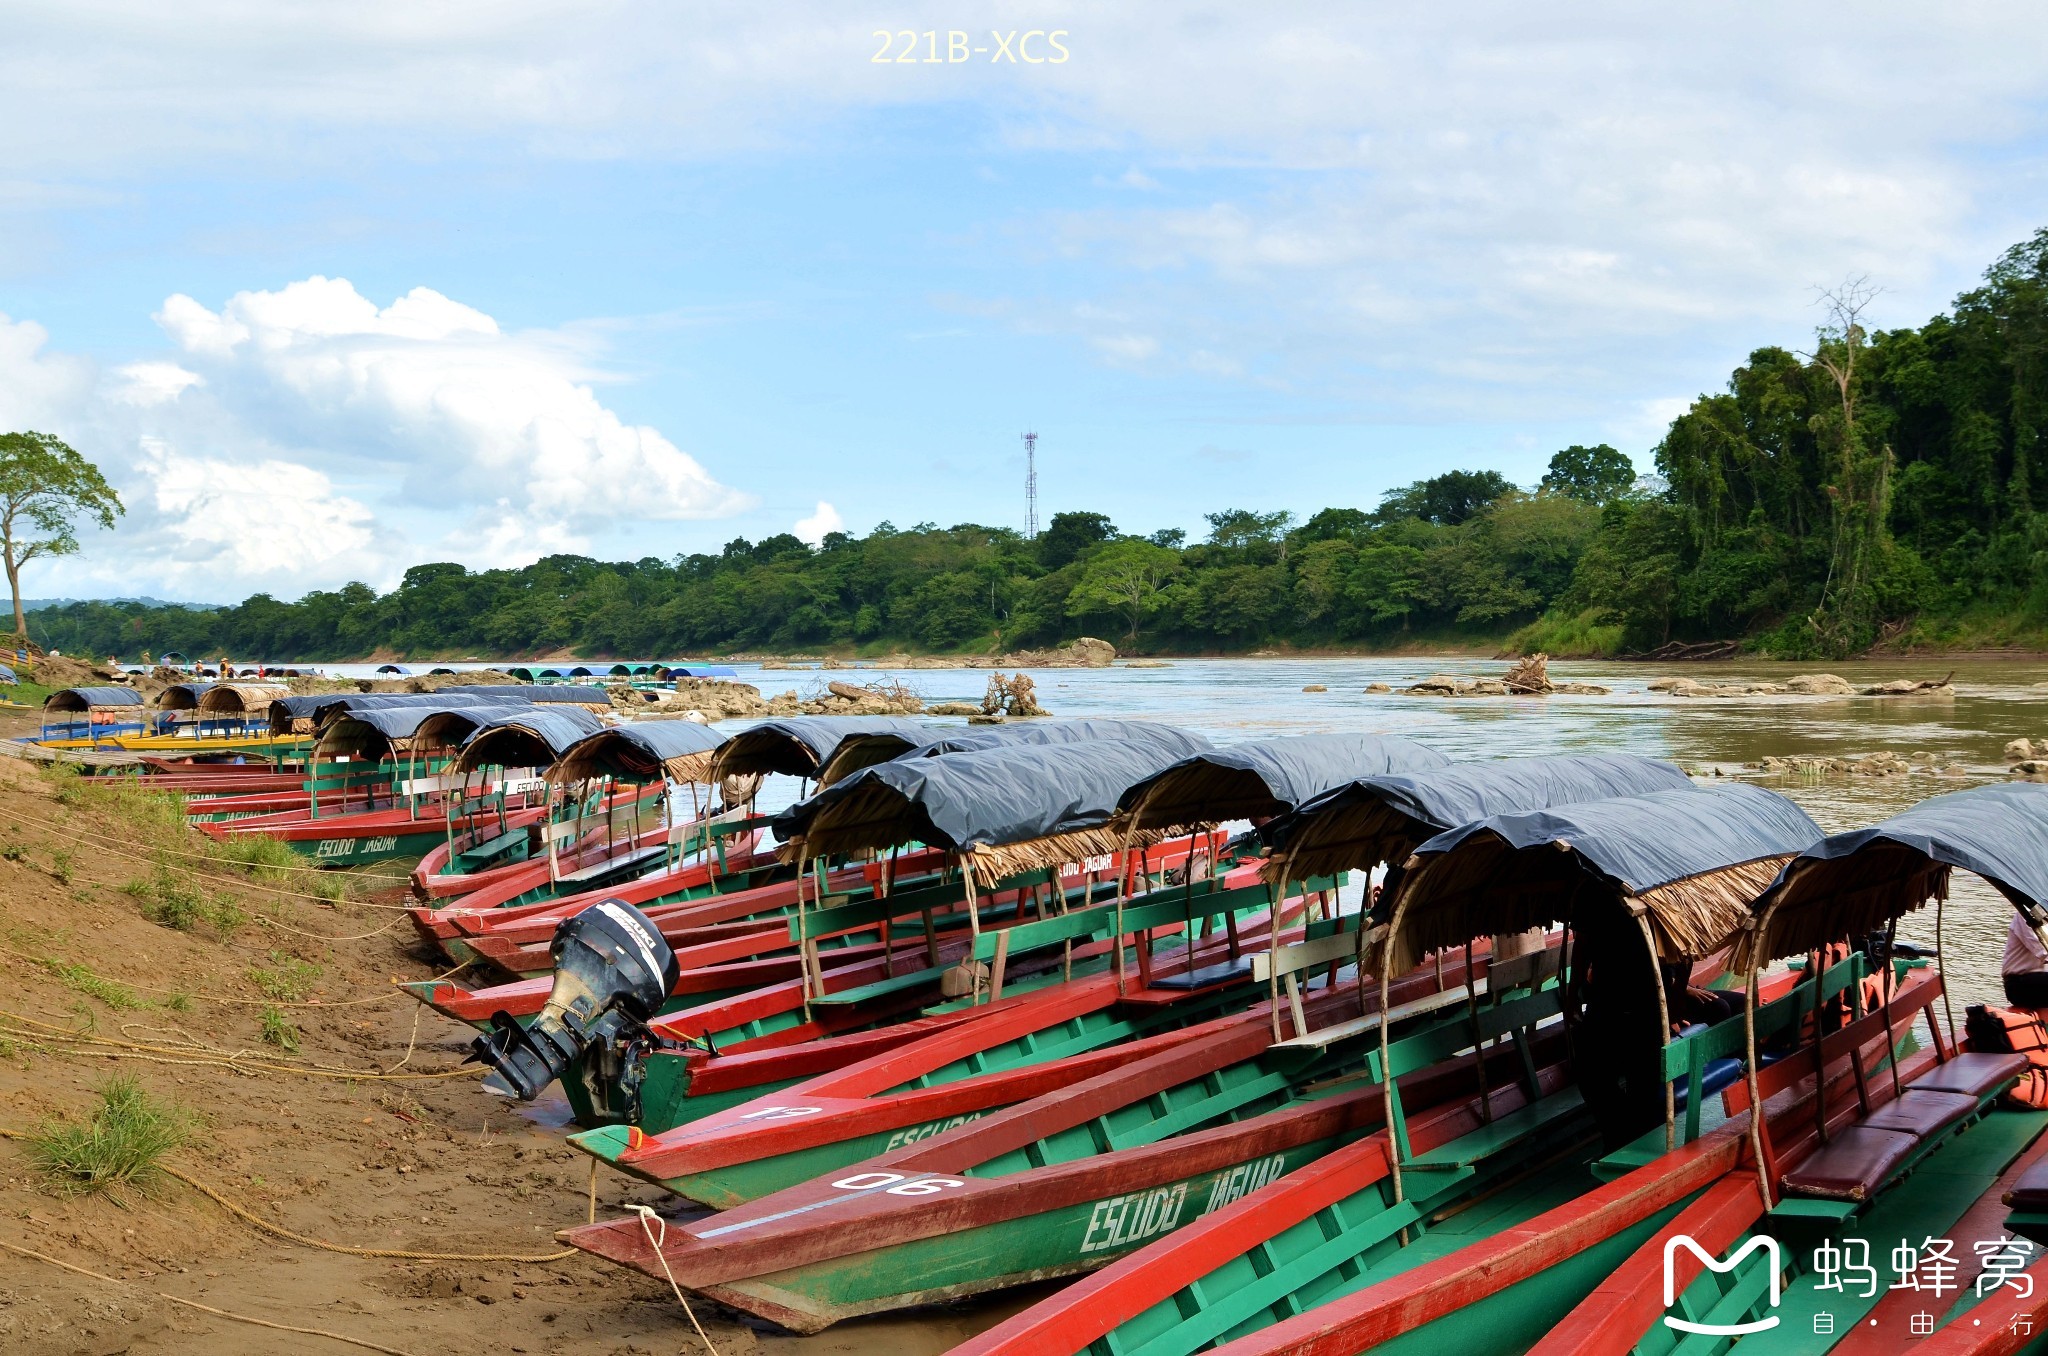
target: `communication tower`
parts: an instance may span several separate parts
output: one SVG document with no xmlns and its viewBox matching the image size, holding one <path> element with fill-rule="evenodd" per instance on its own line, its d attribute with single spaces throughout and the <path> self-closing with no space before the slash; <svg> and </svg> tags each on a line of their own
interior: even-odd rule
<svg viewBox="0 0 2048 1356">
<path fill-rule="evenodd" d="M 1026 483 L 1027 513 L 1027 539 L 1035 539 L 1038 534 L 1037 483 L 1035 464 L 1035 446 L 1038 435 L 1034 432 L 1026 432 L 1021 435 L 1025 447 L 1027 466 Z"/>
</svg>

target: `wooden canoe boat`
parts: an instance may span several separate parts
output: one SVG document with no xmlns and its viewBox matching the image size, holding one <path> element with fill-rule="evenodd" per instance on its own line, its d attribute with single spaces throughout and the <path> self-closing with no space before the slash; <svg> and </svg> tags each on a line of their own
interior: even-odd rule
<svg viewBox="0 0 2048 1356">
<path fill-rule="evenodd" d="M 564 1231 L 565 1241 L 624 1264 L 658 1270 L 665 1262 L 680 1283 L 795 1330 L 812 1331 L 846 1318 L 1090 1269 L 1372 1131 L 1382 1123 L 1382 1087 L 1342 1081 L 1315 1087 L 1300 1081 L 1306 1072 L 1328 1073 L 1366 1056 L 1336 1052 L 1313 1071 L 1278 1070 L 1263 1056 L 1223 1064 L 1205 1041 L 1170 1045 L 1142 1059 L 695 1223 L 670 1226 L 659 1258 L 633 1220 Z M 1456 1053 L 1407 1074 L 1401 1088 L 1417 1143 L 1449 1142 L 1479 1125 L 1479 1111 L 1467 1104 L 1479 1061 Z M 1434 1050 L 1462 1041 L 1468 1025 L 1462 1011 L 1417 1033 Z M 1362 1017 L 1359 990 L 1348 982 L 1309 1001 Z M 1463 988 L 1442 990 L 1433 1011 L 1460 1009 L 1467 995 Z M 1486 1057 L 1496 1077 L 1520 1057 L 1504 1047 Z M 1546 1067 L 1535 1080 L 1546 1093 L 1561 1090 L 1561 1070 Z M 1495 1093 L 1496 1110 L 1520 1105 L 1521 1091 Z M 1254 1023 L 1250 1045 L 1264 1050 L 1264 1028 Z M 1457 1174 L 1460 1187 L 1480 1178 Z"/>
<path fill-rule="evenodd" d="M 671 1133 L 649 1123 L 590 1131 L 571 1138 L 584 1151 L 700 1204 L 725 1209 L 938 1134 L 997 1110 L 1063 1089 L 1173 1049 L 1200 1045 L 1206 1066 L 1218 1072 L 1261 1053 L 1270 1016 L 1264 1005 L 1212 1017 L 1226 1006 L 1236 1008 L 1249 972 L 1237 971 L 1233 979 L 1196 990 L 1149 990 L 1121 999 L 1114 973 L 1094 975 L 969 1011 L 971 1022 L 949 1011 L 930 1035 L 696 1120 Z M 811 1052 L 801 1047 L 731 1053 L 693 1069 L 695 1080 L 710 1092 L 726 1085 L 741 1071 L 794 1066 Z M 1407 1002 L 1444 983 L 1463 984 L 1461 962 L 1445 973 L 1410 976 L 1394 988 L 1398 1001 Z M 1317 1004 L 1336 1011 L 1350 1000 L 1329 990 Z M 1221 957 L 1213 942 L 1196 961 Z"/>
</svg>

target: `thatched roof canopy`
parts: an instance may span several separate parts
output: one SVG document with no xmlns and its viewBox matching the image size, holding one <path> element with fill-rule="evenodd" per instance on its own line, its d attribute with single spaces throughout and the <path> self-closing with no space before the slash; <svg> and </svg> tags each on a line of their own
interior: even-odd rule
<svg viewBox="0 0 2048 1356">
<path fill-rule="evenodd" d="M 679 782 L 711 783 L 715 754 L 728 738 L 690 720 L 643 721 L 609 728 L 576 741 L 547 772 L 549 781 L 559 784 L 603 775 L 626 782 L 649 783 L 665 778 Z"/>
<path fill-rule="evenodd" d="M 213 685 L 199 697 L 197 711 L 209 715 L 238 715 L 248 717 L 267 712 L 271 702 L 288 695 L 288 690 L 281 685 L 222 682 Z"/>
<path fill-rule="evenodd" d="M 157 694 L 155 705 L 160 711 L 190 711 L 198 709 L 200 700 L 206 692 L 217 685 L 211 682 L 190 682 L 170 685 Z"/>
<path fill-rule="evenodd" d="M 1123 794 L 1120 824 L 1140 829 L 1277 816 L 1331 789 L 1369 776 L 1428 771 L 1449 766 L 1448 758 L 1408 738 L 1364 733 L 1334 733 L 1303 735 L 1247 742 L 1192 754 Z"/>
<path fill-rule="evenodd" d="M 1662 958 L 1700 957 L 1728 944 L 1749 919 L 1749 906 L 1790 859 L 1822 837 L 1818 826 L 1789 799 L 1761 788 L 1739 783 L 1668 791 L 1483 818 L 1434 837 L 1414 850 L 1394 903 L 1395 931 L 1389 939 L 1388 973 L 1402 973 L 1430 952 L 1484 935 L 1513 933 L 1589 915 L 1588 891 L 1597 899 L 1642 907 Z"/>
<path fill-rule="evenodd" d="M 915 744 L 926 739 L 931 727 L 911 718 L 868 716 L 815 716 L 770 720 L 735 734 L 719 751 L 714 768 L 716 778 L 733 775 L 773 773 L 815 779 L 845 739 L 856 736 L 893 735 Z"/>
<path fill-rule="evenodd" d="M 599 718 L 575 705 L 521 706 L 497 715 L 469 735 L 453 769 L 464 773 L 488 766 L 517 767 L 549 767 L 578 740 L 605 727 Z"/>
<path fill-rule="evenodd" d="M 144 704 L 142 696 L 131 688 L 112 686 L 71 687 L 51 694 L 44 701 L 45 713 L 81 713 L 96 709 L 124 707 L 140 707 Z"/>
<path fill-rule="evenodd" d="M 1031 867 L 1048 866 L 1119 848 L 1124 840 L 1110 825 L 1122 793 L 1176 759 L 1155 742 L 1099 741 L 1068 745 L 1009 746 L 931 758 L 902 759 L 866 768 L 777 816 L 774 827 L 789 859 L 829 856 L 920 842 L 961 854 L 992 879 Z"/>
<path fill-rule="evenodd" d="M 1273 857 L 1264 872 L 1270 883 L 1283 873 L 1297 880 L 1344 870 L 1369 870 L 1382 862 L 1399 863 L 1421 843 L 1446 830 L 1491 816 L 1691 787 L 1690 778 L 1673 764 L 1629 755 L 1580 755 L 1499 759 L 1452 764 L 1432 770 L 1363 777 L 1317 795 L 1260 828 Z"/>
<path fill-rule="evenodd" d="M 1791 862 L 1755 906 L 1760 929 L 1745 936 L 1735 959 L 1742 966 L 1806 953 L 1834 941 L 1883 929 L 1893 920 L 1947 894 L 1952 868 L 1977 874 L 2021 908 L 2048 906 L 2048 784 L 2011 783 L 1973 788 L 1931 798 L 1873 826 L 1826 837 Z"/>
</svg>

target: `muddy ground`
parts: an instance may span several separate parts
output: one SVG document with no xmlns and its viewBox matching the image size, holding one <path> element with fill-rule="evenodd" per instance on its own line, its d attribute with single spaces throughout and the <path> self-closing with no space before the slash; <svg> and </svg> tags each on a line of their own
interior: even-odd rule
<svg viewBox="0 0 2048 1356">
<path fill-rule="evenodd" d="M 167 1162 L 268 1222 L 324 1242 L 395 1251 L 544 1255 L 558 1250 L 551 1232 L 586 1218 L 589 1160 L 563 1146 L 560 1133 L 486 1095 L 459 1062 L 473 1033 L 421 1008 L 391 984 L 437 972 L 416 948 L 390 880 L 354 883 L 355 897 L 339 905 L 309 897 L 322 881 L 275 872 L 274 884 L 181 852 L 195 848 L 173 819 L 10 758 L 0 758 L 0 949 L 12 981 L 0 1003 L 0 1131 L 28 1132 L 50 1117 L 83 1117 L 110 1076 L 125 1071 L 193 1116 L 196 1135 Z M 268 1235 L 176 1180 L 125 1198 L 56 1195 L 14 1139 L 0 1141 L 0 1241 L 114 1278 L 99 1280 L 0 1249 L 0 1351 L 27 1354 L 361 1352 L 364 1348 L 182 1309 L 161 1293 L 294 1327 L 322 1329 L 407 1354 L 537 1352 L 598 1356 L 704 1350 L 664 1284 L 578 1255 L 555 1261 L 444 1261 L 348 1256 Z M 698 1304 L 718 1353 L 939 1354 L 1017 1306 L 1015 1301 L 855 1322 L 806 1339 L 754 1329 Z M 180 929 L 145 917 L 163 883 L 197 890 L 206 916 Z M 600 1218 L 660 1194 L 607 1171 L 597 1183 Z M 296 1054 L 264 1039 L 266 1009 L 273 1039 L 296 1040 Z"/>
</svg>

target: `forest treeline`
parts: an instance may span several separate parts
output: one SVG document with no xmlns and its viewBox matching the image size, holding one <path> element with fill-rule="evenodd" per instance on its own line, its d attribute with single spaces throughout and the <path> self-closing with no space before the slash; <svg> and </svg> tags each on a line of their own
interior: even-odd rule
<svg viewBox="0 0 2048 1356">
<path fill-rule="evenodd" d="M 1559 451 L 1540 485 L 1520 489 L 1496 472 L 1456 470 L 1387 493 L 1377 505 L 1328 507 L 1310 516 L 1227 508 L 1211 514 L 1200 542 L 1173 530 L 1134 535 L 1100 512 L 1060 512 L 1035 540 L 1003 527 L 882 524 L 862 538 L 834 532 L 815 548 L 788 534 L 730 542 L 719 552 L 619 563 L 558 554 L 521 569 L 473 571 L 453 562 L 417 565 L 386 595 L 359 583 L 285 602 L 263 594 L 221 609 L 78 602 L 33 613 L 30 633 L 47 647 L 133 659 L 145 650 L 254 659 L 347 659 L 383 650 L 418 656 L 522 656 L 568 647 L 593 656 L 662 657 L 743 652 L 1015 649 L 1098 633 L 1135 652 L 1233 652 L 1269 645 L 1370 648 L 1465 640 L 1583 655 L 1642 651 L 1672 640 L 1743 638 L 1761 652 L 1800 658 L 1845 656 L 1873 647 L 2040 641 L 2048 617 L 2048 229 L 2006 252 L 1950 310 L 1916 329 L 1868 330 L 1872 288 L 1855 281 L 1822 296 L 1823 321 L 1808 351 L 1759 347 L 1718 392 L 1698 398 L 1656 446 L 1654 476 L 1604 444 Z"/>
</svg>

